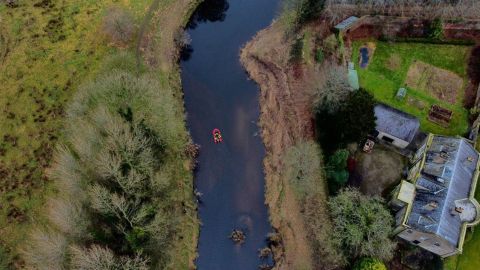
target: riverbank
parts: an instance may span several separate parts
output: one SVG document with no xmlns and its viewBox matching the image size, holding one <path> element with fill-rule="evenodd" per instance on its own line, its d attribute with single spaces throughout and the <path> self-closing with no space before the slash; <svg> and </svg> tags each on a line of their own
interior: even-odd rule
<svg viewBox="0 0 480 270">
<path fill-rule="evenodd" d="M 171 88 L 174 95 L 177 99 L 178 103 L 179 113 L 178 117 L 182 120 L 184 128 L 183 131 L 184 135 L 190 137 L 190 135 L 186 127 L 186 114 L 184 105 L 182 84 L 180 74 L 179 58 L 182 44 L 178 40 L 182 34 L 191 16 L 202 0 L 173 0 L 166 3 L 160 3 L 157 9 L 152 14 L 151 20 L 140 42 L 139 51 L 143 57 L 145 63 L 158 74 L 162 86 Z M 174 237 L 174 246 L 170 253 L 172 259 L 166 268 L 171 270 L 182 269 L 196 269 L 195 260 L 198 256 L 197 249 L 200 224 L 197 214 L 197 204 L 194 195 L 193 179 L 194 159 L 185 159 L 183 162 L 184 168 L 189 172 L 178 184 L 179 191 L 177 200 L 181 201 L 184 215 L 178 221 L 177 225 L 178 233 Z"/>
<path fill-rule="evenodd" d="M 252 79 L 260 85 L 260 106 L 261 110 L 260 121 L 261 133 L 266 149 L 266 156 L 264 160 L 264 166 L 266 182 L 266 196 L 265 201 L 269 208 L 270 220 L 272 225 L 281 237 L 281 244 L 273 248 L 276 262 L 276 269 L 315 269 L 315 261 L 319 260 L 319 254 L 313 254 L 313 249 L 309 240 L 308 230 L 301 213 L 303 207 L 295 196 L 293 189 L 282 175 L 285 169 L 284 164 L 285 151 L 300 142 L 315 139 L 315 130 L 311 105 L 311 96 L 309 81 L 321 73 L 322 67 L 314 64 L 313 62 L 292 66 L 289 61 L 291 45 L 294 39 L 286 39 L 284 35 L 285 31 L 282 23 L 277 21 L 267 28 L 261 31 L 241 50 L 241 61 Z M 322 32 L 321 25 L 317 31 Z M 332 266 L 322 266 L 327 268 Z"/>
<path fill-rule="evenodd" d="M 2 97 L 0 103 L 5 110 L 1 117 L 0 174 L 5 181 L 0 190 L 0 233 L 3 237 L 0 241 L 0 268 L 22 268 L 22 262 L 18 252 L 25 243 L 25 237 L 34 223 L 46 223 L 41 216 L 47 198 L 55 194 L 51 181 L 45 174 L 45 169 L 51 166 L 53 150 L 58 143 L 64 142 L 64 110 L 79 85 L 93 78 L 99 71 L 105 57 L 128 49 L 124 46 L 113 46 L 100 31 L 104 13 L 112 6 L 118 6 L 127 10 L 131 13 L 137 26 L 145 22 L 144 18 L 149 10 L 149 4 L 123 0 L 121 4 L 108 0 L 85 3 L 66 3 L 59 1 L 42 1 L 38 3 L 10 2 L 14 4 L 0 3 L 0 74 Z M 178 61 L 180 46 L 175 41 L 177 33 L 181 33 L 200 0 L 184 0 L 178 1 L 164 1 L 156 5 L 141 41 L 140 52 L 153 73 L 159 76 L 162 87 L 170 87 L 178 101 L 178 119 L 184 124 L 183 135 L 189 137 L 185 124 L 185 116 Z M 178 211 L 187 211 L 180 219 L 178 232 L 175 236 L 175 247 L 169 252 L 174 259 L 167 269 L 194 269 L 199 226 L 193 189 L 192 159 L 187 158 L 178 162 L 185 168 L 178 175 L 179 181 L 178 204 L 183 205 L 187 210 L 179 206 Z"/>
</svg>

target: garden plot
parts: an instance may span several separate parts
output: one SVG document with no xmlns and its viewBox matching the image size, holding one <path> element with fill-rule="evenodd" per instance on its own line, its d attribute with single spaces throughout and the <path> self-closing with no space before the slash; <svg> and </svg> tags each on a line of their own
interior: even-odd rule
<svg viewBox="0 0 480 270">
<path fill-rule="evenodd" d="M 375 49 L 373 58 L 369 53 L 369 61 L 366 68 L 358 68 L 360 86 L 373 94 L 376 100 L 417 117 L 420 121 L 422 131 L 446 135 L 454 135 L 463 134 L 468 131 L 468 117 L 469 111 L 463 107 L 463 101 L 466 97 L 464 88 L 467 78 L 467 64 L 472 48 L 468 46 L 441 44 L 428 44 L 411 42 L 405 43 L 386 42 L 369 40 L 353 41 L 352 54 L 352 62 L 362 62 L 361 48 L 365 48 L 369 44 L 373 45 Z M 432 122 L 429 112 L 434 104 L 452 112 L 451 117 L 447 123 Z M 405 98 L 397 98 L 397 94 L 400 88 L 407 88 Z"/>
<path fill-rule="evenodd" d="M 428 94 L 451 104 L 455 104 L 457 100 L 457 96 L 463 88 L 463 79 L 458 75 L 453 72 L 430 65 L 421 61 L 414 61 L 408 71 L 405 82 L 408 87 L 419 90 L 424 91 Z"/>
</svg>

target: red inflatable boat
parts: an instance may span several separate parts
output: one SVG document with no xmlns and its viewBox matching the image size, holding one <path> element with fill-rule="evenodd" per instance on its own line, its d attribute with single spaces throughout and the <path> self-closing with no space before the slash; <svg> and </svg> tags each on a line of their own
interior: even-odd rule
<svg viewBox="0 0 480 270">
<path fill-rule="evenodd" d="M 216 129 L 213 129 L 212 133 L 214 142 L 217 143 L 221 143 L 223 140 L 221 133 L 219 129 L 215 128 Z"/>
</svg>

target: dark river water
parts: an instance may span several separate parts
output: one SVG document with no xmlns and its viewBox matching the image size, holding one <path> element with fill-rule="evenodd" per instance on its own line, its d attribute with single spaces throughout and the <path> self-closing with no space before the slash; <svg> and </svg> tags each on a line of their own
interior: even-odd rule
<svg viewBox="0 0 480 270">
<path fill-rule="evenodd" d="M 202 224 L 199 242 L 199 255 L 197 266 L 199 270 L 258 270 L 258 265 L 266 262 L 259 259 L 258 250 L 266 245 L 266 236 L 271 231 L 267 209 L 264 203 L 264 178 L 262 164 L 264 149 L 257 124 L 259 113 L 259 88 L 254 82 L 249 80 L 239 61 L 239 49 L 260 30 L 269 25 L 278 10 L 278 0 L 206 0 L 192 17 L 188 31 L 192 39 L 191 46 L 184 51 L 181 64 L 183 84 L 189 129 L 195 143 L 201 145 L 198 168 L 195 174 L 196 187 L 202 194 L 199 213 Z M 246 230 L 247 238 L 243 245 L 235 245 L 228 237 L 234 228 Z M 217 145 L 213 143 L 212 132 L 213 128 L 220 128 L 225 142 Z"/>
</svg>

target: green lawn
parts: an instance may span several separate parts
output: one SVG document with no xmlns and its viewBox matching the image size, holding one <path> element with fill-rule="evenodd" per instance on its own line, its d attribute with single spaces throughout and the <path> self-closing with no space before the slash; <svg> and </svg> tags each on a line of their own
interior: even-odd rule
<svg viewBox="0 0 480 270">
<path fill-rule="evenodd" d="M 409 67 L 416 60 L 418 60 L 437 67 L 451 71 L 464 78 L 464 86 L 466 81 L 466 66 L 470 50 L 469 46 L 445 45 L 424 44 L 416 43 L 391 43 L 375 41 L 376 47 L 373 57 L 370 63 L 366 69 L 359 68 L 359 48 L 367 42 L 365 41 L 356 41 L 353 45 L 352 58 L 357 68 L 359 75 L 360 85 L 372 94 L 379 101 L 409 113 L 418 117 L 421 123 L 421 129 L 426 132 L 432 132 L 437 134 L 454 135 L 462 135 L 467 132 L 468 126 L 468 111 L 462 107 L 464 92 L 458 93 L 456 103 L 452 104 L 439 100 L 435 97 L 423 91 L 409 88 L 405 99 L 401 100 L 397 100 L 395 96 L 399 88 L 405 86 L 405 81 Z M 428 112 L 432 104 L 437 104 L 453 111 L 453 116 L 448 128 L 440 126 L 427 120 Z M 393 69 L 390 63 L 392 55 L 396 55 L 399 60 Z"/>
</svg>

